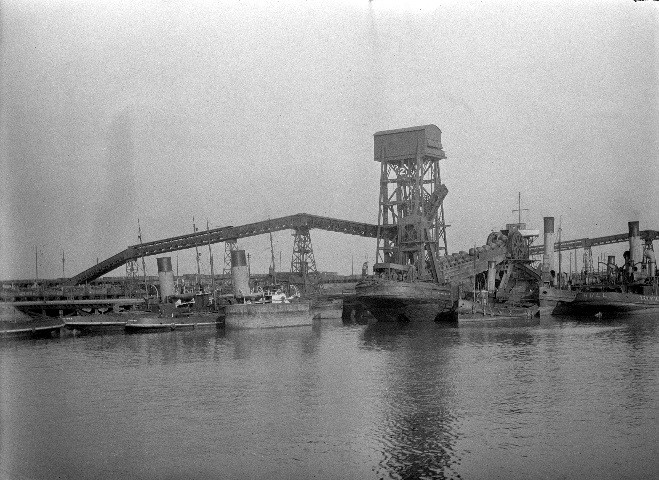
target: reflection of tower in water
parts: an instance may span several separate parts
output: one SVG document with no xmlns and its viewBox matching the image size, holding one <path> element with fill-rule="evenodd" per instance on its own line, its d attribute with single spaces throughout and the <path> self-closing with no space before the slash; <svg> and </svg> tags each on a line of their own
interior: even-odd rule
<svg viewBox="0 0 659 480">
<path fill-rule="evenodd" d="M 455 478 L 459 475 L 455 470 L 460 461 L 454 448 L 458 438 L 457 424 L 459 419 L 455 413 L 455 392 L 451 377 L 453 370 L 450 346 L 445 344 L 452 341 L 446 334 L 447 327 L 441 324 L 427 323 L 403 326 L 399 324 L 377 323 L 368 326 L 364 332 L 364 345 L 390 353 L 383 378 L 384 384 L 382 403 L 385 407 L 384 418 L 376 435 L 381 443 L 383 457 L 379 463 L 379 476 L 387 475 L 396 478 Z"/>
</svg>

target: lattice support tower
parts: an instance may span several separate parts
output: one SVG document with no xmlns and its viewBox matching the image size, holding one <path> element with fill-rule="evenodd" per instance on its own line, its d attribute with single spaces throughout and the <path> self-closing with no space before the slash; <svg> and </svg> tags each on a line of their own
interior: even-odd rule
<svg viewBox="0 0 659 480">
<path fill-rule="evenodd" d="M 436 262 L 438 255 L 447 253 L 446 225 L 444 219 L 443 201 L 448 191 L 441 181 L 439 161 L 446 158 L 441 142 L 441 130 L 433 125 L 378 132 L 374 135 L 374 159 L 381 164 L 378 228 L 376 261 L 413 266 L 419 279 L 439 280 Z M 386 235 L 387 226 L 396 225 L 398 234 L 394 239 Z"/>
<path fill-rule="evenodd" d="M 223 268 L 223 277 L 226 279 L 228 275 L 229 280 L 231 277 L 231 252 L 237 249 L 237 239 L 229 239 L 225 241 L 224 261 Z"/>
<path fill-rule="evenodd" d="M 317 269 L 312 246 L 309 227 L 303 226 L 305 227 L 299 227 L 294 230 L 294 243 L 291 264 L 291 273 L 299 275 L 303 277 L 317 273 Z"/>
<path fill-rule="evenodd" d="M 594 273 L 592 254 L 592 250 L 591 247 L 585 247 L 583 253 L 583 266 L 584 274 L 586 275 Z"/>
</svg>

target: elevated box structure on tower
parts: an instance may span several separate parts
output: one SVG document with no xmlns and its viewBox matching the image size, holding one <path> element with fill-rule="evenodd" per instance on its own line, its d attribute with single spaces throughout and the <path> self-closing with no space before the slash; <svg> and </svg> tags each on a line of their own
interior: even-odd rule
<svg viewBox="0 0 659 480">
<path fill-rule="evenodd" d="M 439 160 L 447 158 L 443 150 L 441 140 L 441 130 L 436 126 L 431 124 L 429 125 L 419 126 L 393 130 L 379 131 L 374 134 L 374 161 L 385 162 L 398 161 L 413 158 L 419 156 L 434 160 Z"/>
<path fill-rule="evenodd" d="M 446 157 L 442 147 L 441 131 L 436 125 L 428 125 L 376 132 L 374 136 L 374 157 L 381 165 L 376 263 L 396 263 L 406 268 L 411 267 L 416 271 L 416 278 L 424 280 L 431 279 L 439 281 L 436 259 L 442 253 L 447 254 L 446 229 L 444 218 L 443 201 L 448 191 L 441 181 L 439 162 Z M 392 239 L 383 233 L 392 226 L 397 226 L 397 237 Z"/>
</svg>

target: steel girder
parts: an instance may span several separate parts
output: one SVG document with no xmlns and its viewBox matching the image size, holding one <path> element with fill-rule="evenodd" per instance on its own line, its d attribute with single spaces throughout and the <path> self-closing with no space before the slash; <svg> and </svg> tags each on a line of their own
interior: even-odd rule
<svg viewBox="0 0 659 480">
<path fill-rule="evenodd" d="M 161 254 L 191 248 L 203 244 L 212 244 L 289 229 L 295 230 L 301 228 L 317 229 L 371 238 L 378 238 L 378 226 L 370 224 L 300 213 L 295 215 L 277 218 L 235 227 L 231 226 L 217 228 L 210 230 L 198 232 L 130 246 L 123 251 L 97 264 L 69 279 L 65 284 L 76 285 L 91 281 L 104 275 L 132 260 L 143 257 Z M 396 237 L 397 229 L 394 225 L 384 229 L 381 225 L 381 232 L 388 237 Z"/>
</svg>

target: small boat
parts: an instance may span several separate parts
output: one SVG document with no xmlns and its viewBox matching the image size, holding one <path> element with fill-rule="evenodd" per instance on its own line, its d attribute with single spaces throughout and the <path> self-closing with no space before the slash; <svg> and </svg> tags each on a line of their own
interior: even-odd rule
<svg viewBox="0 0 659 480">
<path fill-rule="evenodd" d="M 155 312 L 138 316 L 127 321 L 124 328 L 127 333 L 134 333 L 157 332 L 176 330 L 202 328 L 218 328 L 224 326 L 224 313 L 223 308 L 218 308 L 209 301 L 209 294 L 200 293 L 196 295 L 193 301 L 183 301 L 175 296 L 171 298 L 174 302 L 159 303 Z"/>
<path fill-rule="evenodd" d="M 604 284 L 587 286 L 575 294 L 574 300 L 567 302 L 559 302 L 551 314 L 560 316 L 565 315 L 584 316 L 602 318 L 608 318 L 624 314 L 647 312 L 659 312 L 659 294 L 652 285 L 641 285 L 631 286 Z"/>
</svg>

